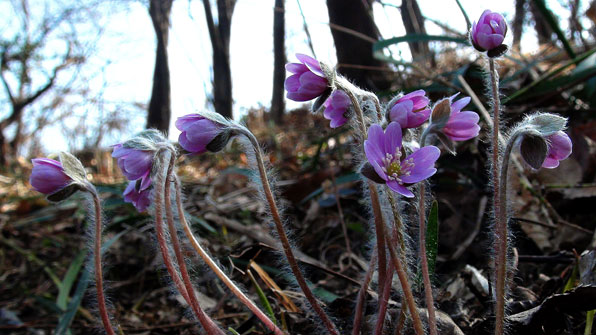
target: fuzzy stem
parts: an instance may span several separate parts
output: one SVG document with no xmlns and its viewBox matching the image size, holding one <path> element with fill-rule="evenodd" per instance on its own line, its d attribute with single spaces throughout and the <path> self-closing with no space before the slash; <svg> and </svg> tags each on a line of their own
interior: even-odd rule
<svg viewBox="0 0 596 335">
<path fill-rule="evenodd" d="M 166 242 L 165 235 L 163 228 L 163 218 L 162 205 L 164 198 L 164 184 L 166 182 L 166 194 L 165 198 L 169 201 L 169 180 L 166 176 L 166 181 L 163 183 L 157 182 L 155 188 L 155 207 L 156 233 L 158 241 L 166 267 L 177 288 L 191 307 L 199 322 L 209 335 L 214 334 L 224 334 L 222 330 L 209 318 L 201 308 L 195 295 L 181 252 L 175 229 L 172 233 L 169 214 L 168 212 L 168 225 L 170 229 L 174 252 L 178 261 L 182 277 L 182 283 L 172 262 Z M 167 177 L 171 173 L 170 165 L 168 167 Z M 175 159 L 173 154 L 171 160 Z M 157 179 L 160 180 L 159 176 Z"/>
<path fill-rule="evenodd" d="M 376 236 L 378 259 L 378 283 L 384 283 L 385 281 L 387 266 L 387 258 L 386 253 L 385 240 L 382 234 L 384 222 L 376 188 L 372 181 L 367 180 L 367 184 L 371 199 L 371 203 L 373 210 Z M 362 139 L 362 147 L 367 136 L 365 121 L 363 112 L 357 99 L 352 90 L 348 86 L 338 82 L 337 86 L 348 95 L 355 110 Z M 382 296 L 382 285 L 379 285 L 379 296 Z"/>
<path fill-rule="evenodd" d="M 359 335 L 362 321 L 362 318 L 366 300 L 366 293 L 374 272 L 375 267 L 377 259 L 377 254 L 375 250 L 373 250 L 372 256 L 362 284 L 357 296 L 357 300 L 354 319 L 352 335 Z"/>
<path fill-rule="evenodd" d="M 176 156 L 174 152 L 170 150 L 170 160 L 167 169 L 164 187 L 164 198 L 166 213 L 167 223 L 170 234 L 172 245 L 182 278 L 184 284 L 189 296 L 191 305 L 197 312 L 197 316 L 208 334 L 225 334 L 205 312 L 201 308 L 198 299 L 194 293 L 194 289 L 190 278 L 177 234 L 176 228 L 174 224 L 174 218 L 171 203 L 171 192 L 172 174 L 175 163 Z"/>
<path fill-rule="evenodd" d="M 436 335 L 438 334 L 431 281 L 428 267 L 428 263 L 426 247 L 426 216 L 425 187 L 425 183 L 424 181 L 420 183 L 419 190 L 419 256 L 421 263 L 421 268 L 425 294 L 425 300 L 429 318 L 429 325 L 430 335 Z M 426 138 L 429 128 L 427 127 L 421 136 L 420 143 L 421 147 L 426 146 Z"/>
<path fill-rule="evenodd" d="M 103 285 L 103 279 L 101 257 L 102 231 L 102 217 L 100 199 L 95 187 L 89 184 L 87 188 L 92 197 L 95 211 L 95 231 L 94 254 L 94 267 L 97 296 L 100 317 L 105 330 L 108 335 L 116 335 L 111 325 L 106 306 Z"/>
<path fill-rule="evenodd" d="M 176 203 L 180 222 L 187 237 L 195 250 L 203 260 L 217 276 L 243 304 L 244 304 L 265 324 L 267 328 L 274 332 L 275 335 L 280 335 L 285 333 L 275 325 L 270 318 L 261 311 L 235 284 L 217 265 L 215 262 L 202 247 L 190 228 L 184 214 L 181 197 L 181 188 L 179 179 L 174 175 L 175 181 Z"/>
<path fill-rule="evenodd" d="M 249 131 L 245 127 L 236 129 L 242 134 L 247 137 L 253 147 L 256 156 L 257 164 L 264 193 L 269 206 L 270 211 L 286 257 L 293 273 L 296 278 L 298 284 L 311 306 L 324 324 L 330 334 L 339 335 L 337 328 L 319 304 L 314 295 L 308 286 L 300 269 L 294 255 L 288 238 L 285 232 L 280 214 L 272 191 L 270 187 L 265 167 L 262 153 L 256 137 Z"/>
<path fill-rule="evenodd" d="M 387 310 L 390 294 L 392 286 L 392 281 L 394 272 L 393 267 L 388 267 L 387 275 L 384 283 L 382 283 L 382 294 L 379 298 L 379 311 L 377 317 L 377 321 L 375 326 L 374 335 L 383 335 L 383 330 L 385 322 L 385 318 Z M 381 285 L 381 283 L 378 284 Z"/>
<path fill-rule="evenodd" d="M 498 74 L 495 69 L 494 58 L 489 58 L 489 68 L 491 84 L 493 111 L 492 146 L 492 158 L 491 173 L 494 191 L 493 198 L 493 209 L 496 222 L 495 237 L 495 242 L 496 258 L 495 262 L 496 274 L 496 310 L 495 335 L 500 335 L 504 334 L 506 270 L 507 266 L 507 227 L 506 222 L 500 222 L 502 208 L 499 175 L 500 156 L 499 133 L 499 127 L 500 101 L 498 83 Z"/>
</svg>

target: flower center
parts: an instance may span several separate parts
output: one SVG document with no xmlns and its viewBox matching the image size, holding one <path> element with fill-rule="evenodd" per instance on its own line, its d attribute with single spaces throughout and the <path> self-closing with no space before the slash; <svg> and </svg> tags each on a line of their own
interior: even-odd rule
<svg viewBox="0 0 596 335">
<path fill-rule="evenodd" d="M 402 154 L 399 147 L 397 147 L 394 155 L 387 153 L 383 161 L 383 165 L 382 170 L 387 174 L 388 180 L 393 180 L 397 181 L 400 185 L 404 185 L 401 179 L 402 176 L 409 176 L 414 165 L 413 159 L 410 158 L 402 161 L 401 158 Z"/>
</svg>

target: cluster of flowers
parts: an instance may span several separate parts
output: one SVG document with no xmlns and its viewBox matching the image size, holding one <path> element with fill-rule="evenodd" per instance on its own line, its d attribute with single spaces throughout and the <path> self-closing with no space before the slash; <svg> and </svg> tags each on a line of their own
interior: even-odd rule
<svg viewBox="0 0 596 335">
<path fill-rule="evenodd" d="M 288 99 L 301 102 L 315 100 L 333 129 L 347 124 L 360 122 L 364 144 L 365 160 L 360 171 L 364 176 L 374 182 L 385 185 L 394 192 L 408 198 L 415 197 L 409 187 L 430 177 L 436 173 L 435 164 L 441 153 L 438 147 L 426 143 L 427 137 L 437 139 L 451 151 L 456 141 L 466 141 L 478 136 L 480 130 L 478 113 L 464 110 L 470 102 L 470 97 L 458 98 L 458 93 L 432 104 L 425 91 L 421 90 L 399 95 L 387 103 L 384 113 L 379 110 L 374 124 L 365 125 L 362 117 L 357 121 L 355 115 L 362 112 L 358 98 L 349 84 L 336 82 L 343 79 L 330 71 L 326 65 L 307 55 L 297 54 L 298 63 L 288 63 L 285 68 L 292 74 L 284 81 Z M 536 114 L 527 118 L 511 131 L 510 142 L 521 147 L 522 157 L 534 168 L 554 168 L 571 154 L 572 147 L 570 138 L 562 131 L 566 123 L 566 119 L 546 114 Z M 124 192 L 124 199 L 142 212 L 151 207 L 153 186 L 156 167 L 159 151 L 152 147 L 135 145 L 129 141 L 114 145 L 112 156 L 117 159 L 118 165 L 129 182 Z M 220 151 L 234 135 L 241 134 L 252 136 L 249 131 L 231 121 L 216 117 L 209 113 L 188 115 L 178 118 L 175 125 L 181 132 L 179 139 L 180 146 L 192 155 Z M 508 28 L 502 15 L 487 10 L 473 26 L 470 35 L 471 44 L 478 50 L 493 58 L 505 52 L 508 48 L 503 43 Z M 64 190 L 74 183 L 72 174 L 60 162 L 45 158 L 34 159 L 30 183 L 38 191 L 51 196 Z M 418 143 L 414 138 L 416 134 L 421 134 Z M 411 140 L 406 146 L 404 136 Z M 166 141 L 160 134 L 160 142 Z"/>
</svg>

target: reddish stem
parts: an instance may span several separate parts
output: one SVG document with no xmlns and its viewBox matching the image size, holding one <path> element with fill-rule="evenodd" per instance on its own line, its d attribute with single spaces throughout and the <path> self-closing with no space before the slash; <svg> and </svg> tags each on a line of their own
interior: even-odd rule
<svg viewBox="0 0 596 335">
<path fill-rule="evenodd" d="M 360 333 L 361 326 L 364 308 L 366 300 L 366 293 L 374 272 L 375 267 L 377 259 L 377 255 L 376 250 L 374 250 L 366 273 L 362 284 L 357 296 L 357 300 L 355 313 L 353 327 L 352 335 L 359 335 Z"/>
<path fill-rule="evenodd" d="M 96 191 L 93 189 L 89 191 L 92 196 L 95 209 L 95 232 L 94 255 L 95 278 L 97 291 L 97 297 L 99 308 L 99 313 L 105 330 L 108 335 L 115 335 L 108 316 L 105 300 L 103 285 L 103 279 L 101 257 L 102 229 L 102 218 L 100 201 L 99 196 Z"/>
<path fill-rule="evenodd" d="M 202 309 L 195 294 L 190 278 L 177 234 L 177 231 L 174 225 L 174 221 L 173 212 L 171 206 L 171 180 L 173 168 L 175 164 L 175 154 L 170 151 L 170 162 L 168 166 L 164 187 L 164 199 L 166 210 L 167 223 L 174 252 L 180 271 L 184 285 L 190 299 L 190 303 L 198 318 L 202 326 L 204 327 L 208 334 L 216 334 L 223 335 L 225 334 L 215 323 Z M 161 202 L 157 194 L 162 192 L 156 192 L 156 202 Z M 162 185 L 158 185 L 158 187 L 162 187 Z"/>
<path fill-rule="evenodd" d="M 431 335 L 438 335 L 437 328 L 432 289 L 432 285 L 430 279 L 426 247 L 426 222 L 425 213 L 426 209 L 425 198 L 425 186 L 424 181 L 420 183 L 419 202 L 419 256 L 421 263 L 421 268 L 423 279 L 425 295 L 426 305 L 429 317 L 429 327 Z"/>
</svg>

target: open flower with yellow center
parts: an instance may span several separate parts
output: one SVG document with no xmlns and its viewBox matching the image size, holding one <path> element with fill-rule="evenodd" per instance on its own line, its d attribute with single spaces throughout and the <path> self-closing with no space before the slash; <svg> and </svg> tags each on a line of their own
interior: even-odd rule
<svg viewBox="0 0 596 335">
<path fill-rule="evenodd" d="M 399 122 L 391 122 L 384 131 L 380 125 L 376 124 L 371 125 L 368 132 L 368 138 L 365 142 L 365 153 L 368 161 L 362 169 L 362 173 L 368 178 L 379 183 L 385 183 L 392 190 L 406 197 L 412 197 L 415 195 L 406 187 L 432 176 L 437 171 L 434 165 L 440 154 L 440 150 L 434 146 L 426 146 L 419 149 L 405 157 L 404 151 L 402 151 L 402 131 Z"/>
</svg>

